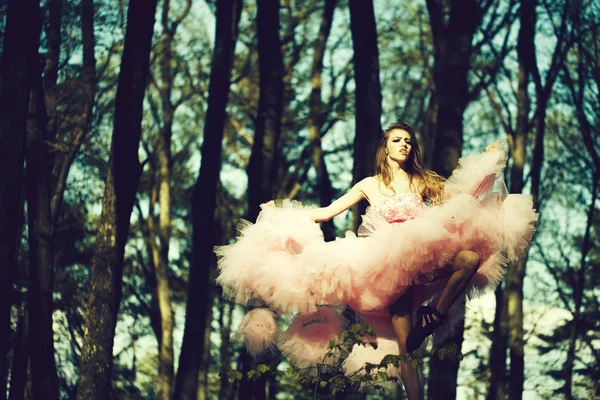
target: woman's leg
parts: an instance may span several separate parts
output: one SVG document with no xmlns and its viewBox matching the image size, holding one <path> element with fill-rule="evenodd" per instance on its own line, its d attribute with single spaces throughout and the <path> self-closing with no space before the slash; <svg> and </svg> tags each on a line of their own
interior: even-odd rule
<svg viewBox="0 0 600 400">
<path fill-rule="evenodd" d="M 441 325 L 451 306 L 464 292 L 480 264 L 480 258 L 477 253 L 467 250 L 459 252 L 450 271 L 447 270 L 439 271 L 444 274 L 450 273 L 449 279 L 440 296 L 435 308 L 429 307 L 420 307 L 417 310 L 418 325 L 410 332 L 406 340 L 406 347 L 408 352 L 412 352 L 419 348 L 425 339 L 432 334 L 435 329 Z"/>
<path fill-rule="evenodd" d="M 480 264 L 480 258 L 478 254 L 472 251 L 466 250 L 462 250 L 456 257 L 453 266 L 453 271 L 440 297 L 436 306 L 436 310 L 442 315 L 446 315 L 449 309 L 454 303 L 464 292 L 473 276 L 477 270 Z"/>
<path fill-rule="evenodd" d="M 404 295 L 390 307 L 390 311 L 393 329 L 398 343 L 400 356 L 408 354 L 406 347 L 406 339 L 412 327 L 411 308 L 411 297 L 412 287 Z M 421 400 L 423 395 L 419 377 L 418 367 L 413 368 L 410 362 L 401 361 L 400 364 L 401 377 L 408 400 Z"/>
</svg>

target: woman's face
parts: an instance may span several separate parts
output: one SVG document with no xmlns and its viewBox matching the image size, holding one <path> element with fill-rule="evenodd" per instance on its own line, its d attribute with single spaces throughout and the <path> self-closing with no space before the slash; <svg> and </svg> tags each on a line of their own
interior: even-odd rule
<svg viewBox="0 0 600 400">
<path fill-rule="evenodd" d="M 401 129 L 395 129 L 389 132 L 388 139 L 386 143 L 386 154 L 389 160 L 397 162 L 400 164 L 404 164 L 408 159 L 410 155 L 412 149 L 411 138 L 410 134 L 406 131 Z"/>
</svg>

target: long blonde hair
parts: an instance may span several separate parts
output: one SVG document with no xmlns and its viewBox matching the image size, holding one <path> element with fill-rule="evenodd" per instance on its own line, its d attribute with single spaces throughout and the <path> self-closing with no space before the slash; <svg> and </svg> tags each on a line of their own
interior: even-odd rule
<svg viewBox="0 0 600 400">
<path fill-rule="evenodd" d="M 418 192 L 418 188 L 413 180 L 414 177 L 421 186 L 421 195 L 432 203 L 436 203 L 442 200 L 445 179 L 441 176 L 433 171 L 427 170 L 422 166 L 421 155 L 417 139 L 411 126 L 403 122 L 400 122 L 389 125 L 384 131 L 382 135 L 377 149 L 375 171 L 377 178 L 381 180 L 387 188 L 392 181 L 392 171 L 386 160 L 386 146 L 391 132 L 395 130 L 405 130 L 410 136 L 411 144 L 412 148 L 405 164 L 405 170 L 409 176 L 411 190 Z"/>
</svg>

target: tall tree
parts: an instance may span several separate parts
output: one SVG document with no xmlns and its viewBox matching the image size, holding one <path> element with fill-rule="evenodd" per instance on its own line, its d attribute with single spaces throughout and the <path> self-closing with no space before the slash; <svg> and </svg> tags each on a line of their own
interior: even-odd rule
<svg viewBox="0 0 600 400">
<path fill-rule="evenodd" d="M 593 226 L 598 209 L 596 203 L 599 196 L 600 168 L 600 147 L 598 137 L 598 127 L 594 125 L 593 118 L 599 116 L 598 101 L 600 97 L 600 69 L 598 63 L 600 59 L 600 51 L 599 38 L 600 24 L 590 2 L 585 1 L 579 3 L 584 12 L 572 14 L 575 45 L 575 62 L 562 64 L 563 80 L 568 89 L 575 112 L 583 144 L 590 160 L 592 181 L 591 200 L 587 214 L 587 222 L 581 242 L 581 252 L 580 259 L 572 280 L 572 294 L 561 298 L 573 298 L 573 305 L 567 305 L 572 315 L 572 319 L 568 325 L 567 355 L 563 369 L 564 383 L 562 390 L 565 399 L 570 400 L 574 398 L 574 382 L 577 343 L 585 333 L 587 326 L 585 319 L 585 301 L 584 292 L 589 283 L 589 271 L 593 268 L 592 253 L 594 242 Z M 586 109 L 594 111 L 586 114 Z"/>
<path fill-rule="evenodd" d="M 54 353 L 53 316 L 53 279 L 54 275 L 53 260 L 53 231 L 50 200 L 51 182 L 46 109 L 40 69 L 32 84 L 30 104 L 30 117 L 28 123 L 28 145 L 26 158 L 28 231 L 29 245 L 29 266 L 28 311 L 30 331 L 31 361 L 31 373 L 33 396 L 51 399 L 59 399 L 58 380 Z"/>
<path fill-rule="evenodd" d="M 174 382 L 173 320 L 170 289 L 168 281 L 170 239 L 171 241 L 172 187 L 173 159 L 171 147 L 175 112 L 178 106 L 182 104 L 183 95 L 177 103 L 172 98 L 177 72 L 174 44 L 178 28 L 189 14 L 191 9 L 192 0 L 187 0 L 183 11 L 174 19 L 170 17 L 171 7 L 170 0 L 163 1 L 160 23 L 162 30 L 158 48 L 158 79 L 152 79 L 159 95 L 162 121 L 160 129 L 156 154 L 157 158 L 158 186 L 158 201 L 159 211 L 158 224 L 151 223 L 153 219 L 152 212 L 148 216 L 150 243 L 154 255 L 153 262 L 156 286 L 155 290 L 160 320 L 158 375 L 157 390 L 159 399 L 168 400 L 172 398 Z"/>
<path fill-rule="evenodd" d="M 326 206 L 331 203 L 333 196 L 333 188 L 326 166 L 321 143 L 322 131 L 325 121 L 323 108 L 322 91 L 322 79 L 323 63 L 327 41 L 330 34 L 334 11 L 336 6 L 337 0 L 325 0 L 319 33 L 314 48 L 311 72 L 311 91 L 309 99 L 309 104 L 310 114 L 308 122 L 309 128 L 309 142 L 313 143 L 312 162 L 316 172 L 321 206 Z M 335 236 L 335 228 L 332 220 L 322 225 L 326 240 L 332 240 Z"/>
<path fill-rule="evenodd" d="M 281 134 L 283 107 L 284 69 L 279 32 L 280 28 L 280 21 L 279 14 L 280 4 L 279 0 L 257 0 L 257 18 L 256 25 L 258 45 L 259 79 L 259 100 L 251 155 L 247 170 L 248 180 L 248 187 L 247 194 L 248 204 L 247 219 L 255 220 L 259 213 L 261 204 L 273 198 L 276 194 L 275 189 L 278 185 L 278 176 L 281 160 L 279 141 Z M 261 400 L 265 398 L 267 377 L 263 375 L 260 379 L 253 381 L 246 379 L 242 380 L 239 389 L 239 396 Z M 241 355 L 242 371 L 247 372 L 254 364 L 248 354 Z"/>
<path fill-rule="evenodd" d="M 212 303 L 207 288 L 210 284 L 210 274 L 213 257 L 212 249 L 215 243 L 205 238 L 214 238 L 216 230 L 214 217 L 221 162 L 221 151 L 235 47 L 238 34 L 238 26 L 241 14 L 242 0 L 223 0 L 217 2 L 215 42 L 210 80 L 208 105 L 204 130 L 204 138 L 201 152 L 202 158 L 199 174 L 192 193 L 193 232 L 192 239 L 192 259 L 188 281 L 185 328 L 179 361 L 174 396 L 175 400 L 195 399 L 198 386 L 198 375 L 203 357 L 207 315 Z"/>
<path fill-rule="evenodd" d="M 519 63 L 517 93 L 517 108 L 516 129 L 510 128 L 508 132 L 510 139 L 512 161 L 509 184 L 511 193 L 521 193 L 524 185 L 523 172 L 526 163 L 527 141 L 530 129 L 529 114 L 531 107 L 531 101 L 528 88 L 532 71 L 532 64 L 535 64 L 535 49 L 534 45 L 536 18 L 536 10 L 537 0 L 522 0 L 520 7 L 520 26 L 517 45 L 517 54 Z M 505 291 L 500 285 L 496 290 L 496 315 L 494 323 L 494 331 L 492 335 L 492 346 L 490 354 L 490 362 L 491 376 L 487 399 L 504 399 L 506 388 L 506 364 L 507 338 L 510 331 L 511 336 L 515 332 L 509 329 L 509 323 L 506 304 Z M 507 278 L 507 287 L 512 288 L 523 277 L 511 272 L 516 272 L 517 268 L 511 268 Z M 517 358 L 513 366 L 511 357 L 511 371 L 521 368 Z M 512 341 L 514 348 L 517 339 L 516 335 Z M 517 262 L 524 263 L 525 259 Z M 525 270 L 521 265 L 520 270 Z"/>
<path fill-rule="evenodd" d="M 53 239 L 65 190 L 68 172 L 88 130 L 91 118 L 95 89 L 95 66 L 93 22 L 94 10 L 92 0 L 84 0 L 81 5 L 81 23 L 83 47 L 83 66 L 80 83 L 80 98 L 81 110 L 76 110 L 71 117 L 74 121 L 72 135 L 64 140 L 65 150 L 52 158 L 47 144 L 59 139 L 57 135 L 58 125 L 56 117 L 58 104 L 57 83 L 60 54 L 62 0 L 53 0 L 49 2 L 49 23 L 46 32 L 48 47 L 43 86 L 40 73 L 36 74 L 32 94 L 29 125 L 29 147 L 27 160 L 30 270 L 29 301 L 29 309 L 31 344 L 31 367 L 33 392 L 40 396 L 51 398 L 58 398 L 58 383 L 53 342 L 53 288 L 54 262 Z M 45 94 L 44 86 L 49 93 Z"/>
<path fill-rule="evenodd" d="M 547 107 L 555 83 L 569 48 L 572 46 L 572 39 L 568 29 L 570 0 L 559 3 L 554 3 L 550 9 L 545 2 L 548 15 L 555 13 L 561 15 L 560 24 L 553 26 L 556 43 L 544 81 L 539 71 L 535 43 L 535 36 L 537 20 L 537 0 L 520 0 L 520 27 L 517 48 L 517 54 L 519 62 L 518 85 L 516 96 L 518 111 L 515 128 L 503 115 L 500 108 L 495 102 L 494 98 L 488 93 L 506 130 L 511 154 L 513 160 L 509 176 L 509 188 L 512 193 L 521 193 L 525 185 L 524 171 L 527 160 L 528 137 L 533 130 L 535 137 L 530 171 L 531 190 L 536 208 L 540 209 L 540 186 L 544 153 L 544 143 Z M 492 374 L 487 399 L 498 399 L 505 397 L 506 355 L 507 343 L 510 350 L 510 367 L 508 385 L 508 395 L 510 399 L 521 399 L 525 377 L 524 372 L 523 285 L 526 270 L 527 254 L 522 259 L 509 265 L 504 290 L 499 287 L 496 291 L 496 308 L 493 341 L 490 357 Z M 535 87 L 534 103 L 530 97 L 527 84 L 532 80 Z M 535 105 L 532 118 L 529 114 L 532 103 Z M 507 310 L 511 310 L 510 318 Z M 505 112 L 510 116 L 510 110 Z"/>
<path fill-rule="evenodd" d="M 7 363 L 7 354 L 9 346 L 11 297 L 13 292 L 13 268 L 16 258 L 20 227 L 22 223 L 22 188 L 24 176 L 23 170 L 26 135 L 26 127 L 32 75 L 37 72 L 38 59 L 37 54 L 41 25 L 39 17 L 39 0 L 8 0 L 7 16 L 0 62 L 0 139 L 1 143 L 0 152 L 4 165 L 0 179 L 0 244 L 0 274 L 4 277 L 0 281 L 0 292 L 4 294 L 0 300 L 0 400 L 6 397 L 5 385 L 8 368 Z"/>
<path fill-rule="evenodd" d="M 138 159 L 138 150 L 141 133 L 143 101 L 149 73 L 149 59 L 157 0 L 130 0 L 127 15 L 127 28 L 116 96 L 111 152 L 102 205 L 102 213 L 99 222 L 91 268 L 90 291 L 85 320 L 86 324 L 77 394 L 78 399 L 105 399 L 110 397 L 113 346 L 116 323 L 122 294 L 122 280 L 125 246 L 129 231 L 130 217 L 141 172 L 141 166 Z"/>
<path fill-rule="evenodd" d="M 257 0 L 257 20 L 256 24 L 258 44 L 259 70 L 259 101 L 251 155 L 247 170 L 248 178 L 248 209 L 247 216 L 249 220 L 255 220 L 259 212 L 259 205 L 272 198 L 279 170 L 280 156 L 278 152 L 281 129 L 283 89 L 283 61 L 279 36 L 279 0 Z"/>
<path fill-rule="evenodd" d="M 16 339 L 13 349 L 13 354 L 11 366 L 10 387 L 9 400 L 23 400 L 28 379 L 29 343 L 29 333 L 27 311 L 24 303 L 17 306 L 18 312 Z"/>
<path fill-rule="evenodd" d="M 510 171 L 510 193 L 521 193 L 524 185 L 523 178 L 523 173 L 526 160 L 527 138 L 529 134 L 529 121 L 530 101 L 528 89 L 529 78 L 537 64 L 535 58 L 535 33 L 537 0 L 522 0 L 520 14 L 520 28 L 517 49 L 519 64 L 517 101 L 518 111 L 516 127 L 511 144 L 511 153 L 513 162 Z M 522 292 L 522 286 L 525 273 L 526 258 L 522 259 L 510 265 L 508 269 L 506 285 L 506 309 L 512 311 L 508 322 L 508 328 L 510 352 L 510 360 L 509 399 L 521 399 L 523 387 L 524 361 Z M 504 353 L 504 360 L 493 360 L 502 364 L 506 358 Z M 508 318 L 508 311 L 501 314 Z M 497 357 L 503 357 L 500 353 Z M 538 102 L 543 100 L 538 98 Z"/>
<path fill-rule="evenodd" d="M 468 73 L 470 69 L 470 63 L 473 37 L 482 19 L 482 11 L 492 2 L 488 0 L 480 1 L 476 0 L 427 0 L 426 4 L 429 14 L 432 36 L 434 45 L 434 72 L 433 70 L 435 112 L 433 118 L 435 122 L 433 151 L 435 155 L 432 159 L 432 168 L 443 176 L 449 176 L 457 164 L 462 151 L 463 137 L 463 115 L 469 100 Z"/>
<path fill-rule="evenodd" d="M 381 92 L 378 45 L 377 40 L 377 30 L 372 0 L 350 0 L 349 4 L 353 45 L 354 50 L 353 57 L 355 84 L 355 128 L 353 178 L 353 183 L 373 174 L 375 155 L 381 132 L 382 97 Z M 358 224 L 358 215 L 364 212 L 364 204 L 354 208 L 354 225 Z"/>
<path fill-rule="evenodd" d="M 482 11 L 491 1 L 465 0 L 426 0 L 434 46 L 434 57 L 433 80 L 434 84 L 432 122 L 434 136 L 432 166 L 434 170 L 443 176 L 449 176 L 458 163 L 463 144 L 463 115 L 469 101 L 468 75 L 470 68 L 473 37 L 482 20 Z M 456 397 L 456 383 L 459 365 L 459 359 L 440 359 L 434 356 L 430 363 L 430 373 L 428 383 L 428 399 L 447 399 Z M 459 349 L 462 345 L 464 327 L 462 325 L 438 346 L 454 343 Z"/>
</svg>

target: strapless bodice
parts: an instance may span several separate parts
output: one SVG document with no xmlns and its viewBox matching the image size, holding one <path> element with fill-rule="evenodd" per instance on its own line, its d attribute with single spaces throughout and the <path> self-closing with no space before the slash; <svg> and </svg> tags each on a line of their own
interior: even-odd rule
<svg viewBox="0 0 600 400">
<path fill-rule="evenodd" d="M 405 193 L 384 200 L 372 206 L 373 210 L 377 212 L 381 216 L 389 223 L 401 223 L 416 218 L 426 206 L 421 196 L 415 193 Z"/>
</svg>

